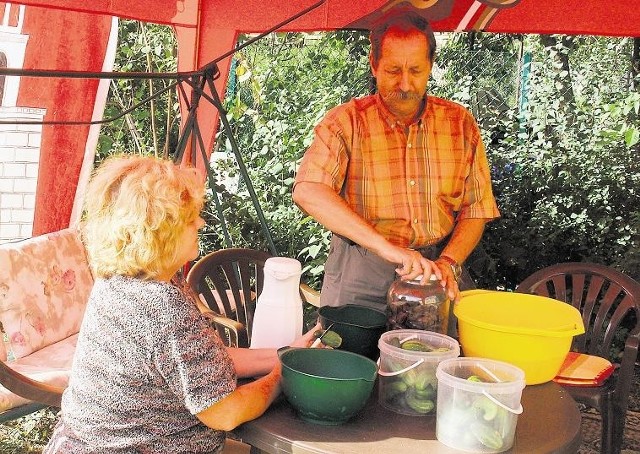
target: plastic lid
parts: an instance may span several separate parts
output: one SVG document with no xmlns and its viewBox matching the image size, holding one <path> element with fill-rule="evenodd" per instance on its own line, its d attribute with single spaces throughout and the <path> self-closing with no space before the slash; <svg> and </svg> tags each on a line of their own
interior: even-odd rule
<svg viewBox="0 0 640 454">
<path fill-rule="evenodd" d="M 279 279 L 284 279 L 301 274 L 301 263 L 297 259 L 286 257 L 271 257 L 265 261 L 264 272 L 274 276 Z"/>
</svg>

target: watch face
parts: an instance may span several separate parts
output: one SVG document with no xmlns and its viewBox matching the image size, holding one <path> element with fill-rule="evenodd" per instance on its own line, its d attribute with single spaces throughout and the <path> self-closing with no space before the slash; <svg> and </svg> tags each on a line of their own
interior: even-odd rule
<svg viewBox="0 0 640 454">
<path fill-rule="evenodd" d="M 451 267 L 454 277 L 456 280 L 457 281 L 461 277 L 462 271 L 461 266 L 459 265 L 453 265 L 452 263 Z"/>
</svg>

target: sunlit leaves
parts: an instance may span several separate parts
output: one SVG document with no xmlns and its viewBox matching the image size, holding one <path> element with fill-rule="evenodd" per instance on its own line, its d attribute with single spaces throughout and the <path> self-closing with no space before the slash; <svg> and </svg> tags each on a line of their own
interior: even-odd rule
<svg viewBox="0 0 640 454">
<path fill-rule="evenodd" d="M 142 104 L 124 117 L 104 125 L 101 130 L 101 136 L 97 148 L 98 160 L 110 154 L 126 152 L 133 152 L 147 154 L 162 154 L 167 141 L 169 150 L 177 142 L 179 112 L 175 92 L 155 99 L 152 103 Z M 120 20 L 119 25 L 118 47 L 114 67 L 115 72 L 138 72 L 147 73 L 176 71 L 176 39 L 170 27 L 125 20 Z M 159 92 L 174 80 L 155 80 L 113 79 L 111 84 L 104 115 L 106 119 L 118 117 L 123 111 L 139 104 L 153 92 Z M 155 121 L 151 122 L 152 116 Z"/>
</svg>

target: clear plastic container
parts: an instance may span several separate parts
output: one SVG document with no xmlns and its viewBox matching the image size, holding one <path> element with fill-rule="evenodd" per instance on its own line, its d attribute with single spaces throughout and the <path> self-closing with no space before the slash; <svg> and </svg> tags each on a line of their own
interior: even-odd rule
<svg viewBox="0 0 640 454">
<path fill-rule="evenodd" d="M 421 330 L 396 330 L 383 333 L 378 343 L 380 354 L 378 385 L 379 386 L 378 399 L 380 405 L 397 413 L 414 416 L 432 416 L 436 414 L 437 381 L 436 370 L 440 361 L 458 357 L 460 353 L 459 343 L 454 339 L 442 334 Z M 422 344 L 429 347 L 427 351 L 413 350 L 419 348 Z"/>
<path fill-rule="evenodd" d="M 419 284 L 422 276 L 410 281 L 397 280 L 392 283 L 387 294 L 387 307 L 388 329 L 392 330 L 399 329 L 418 329 L 431 331 L 447 335 L 449 319 L 450 302 L 446 292 L 434 274 L 429 281 L 424 285 Z"/>
<path fill-rule="evenodd" d="M 520 400 L 525 384 L 525 375 L 522 369 L 505 362 L 481 358 L 467 357 L 449 359 L 439 363 L 436 372 L 438 382 L 437 397 L 436 438 L 445 445 L 460 450 L 479 453 L 497 453 L 509 450 L 513 445 L 518 416 L 523 410 Z"/>
</svg>

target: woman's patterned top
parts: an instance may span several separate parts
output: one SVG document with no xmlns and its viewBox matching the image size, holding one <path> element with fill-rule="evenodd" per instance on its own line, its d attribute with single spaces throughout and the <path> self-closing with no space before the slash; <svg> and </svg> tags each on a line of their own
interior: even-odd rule
<svg viewBox="0 0 640 454">
<path fill-rule="evenodd" d="M 62 398 L 62 417 L 44 453 L 83 453 L 87 452 L 122 453 L 203 453 L 218 452 L 224 444 L 225 433 L 207 428 L 194 416 L 231 393 L 236 388 L 236 377 L 232 361 L 215 331 L 201 315 L 196 306 L 181 290 L 169 283 L 117 276 L 107 279 L 96 280 L 81 327 L 69 384 Z"/>
</svg>

